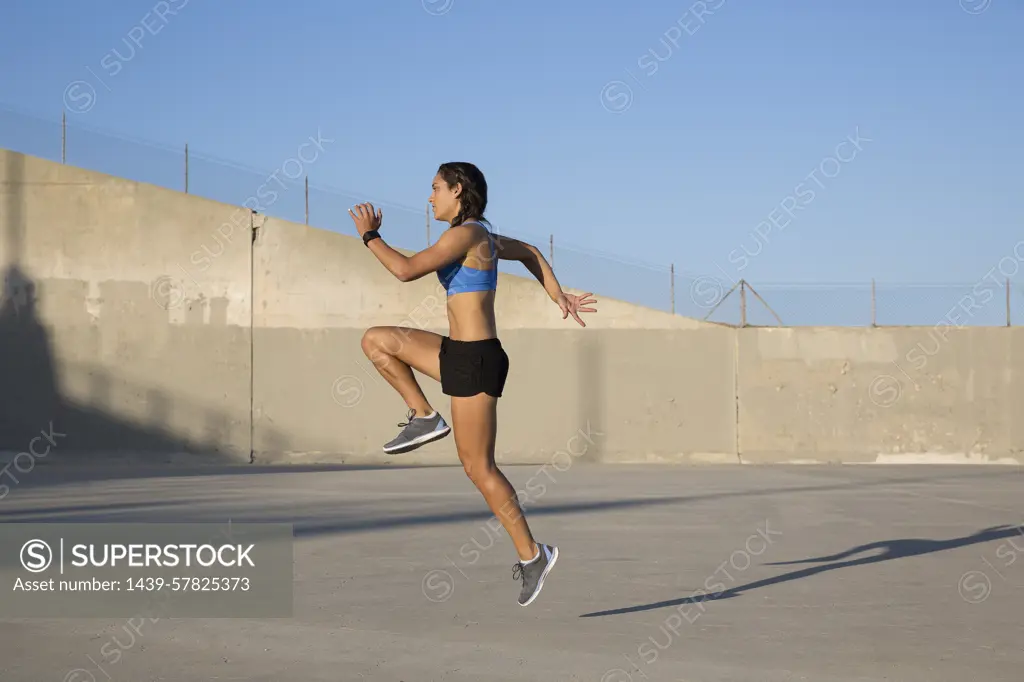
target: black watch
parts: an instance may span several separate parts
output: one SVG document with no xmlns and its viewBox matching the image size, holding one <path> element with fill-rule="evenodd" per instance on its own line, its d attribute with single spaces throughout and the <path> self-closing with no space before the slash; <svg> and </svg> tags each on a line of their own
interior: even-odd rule
<svg viewBox="0 0 1024 682">
<path fill-rule="evenodd" d="M 362 237 L 364 244 L 368 246 L 368 243 L 372 240 L 380 237 L 379 231 L 375 229 L 369 231 L 365 233 Z"/>
</svg>

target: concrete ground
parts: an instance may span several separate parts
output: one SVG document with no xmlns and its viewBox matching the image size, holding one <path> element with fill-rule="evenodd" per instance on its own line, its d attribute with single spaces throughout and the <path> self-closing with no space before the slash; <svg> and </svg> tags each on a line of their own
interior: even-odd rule
<svg viewBox="0 0 1024 682">
<path fill-rule="evenodd" d="M 715 467 L 589 465 L 567 461 L 563 467 L 507 467 L 508 477 L 531 498 L 528 515 L 539 540 L 558 544 L 563 554 L 536 603 L 519 608 L 511 569 L 516 557 L 505 534 L 492 532 L 484 503 L 460 468 L 349 468 L 131 469 L 99 466 L 75 471 L 42 465 L 20 476 L 0 502 L 3 521 L 294 521 L 294 613 L 285 619 L 159 619 L 130 632 L 126 618 L 0 620 L 0 679 L 9 682 L 273 681 L 488 682 L 507 681 L 870 682 L 1019 681 L 1024 673 L 1024 540 L 1021 470 L 1010 467 Z"/>
</svg>

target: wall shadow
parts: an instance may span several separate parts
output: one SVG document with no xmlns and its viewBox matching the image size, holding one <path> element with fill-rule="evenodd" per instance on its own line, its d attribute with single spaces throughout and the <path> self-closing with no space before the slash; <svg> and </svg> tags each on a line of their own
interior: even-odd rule
<svg viewBox="0 0 1024 682">
<path fill-rule="evenodd" d="M 46 324 L 41 313 L 49 285 L 63 293 L 63 280 L 47 280 L 42 289 L 26 263 L 27 232 L 25 158 L 18 154 L 7 154 L 0 190 L 0 314 L 0 467 L 10 476 L 19 479 L 37 466 L 62 462 L 89 462 L 95 454 L 129 457 L 133 463 L 165 463 L 172 454 L 200 455 L 203 463 L 235 464 L 248 461 L 248 415 L 231 414 L 228 409 L 200 407 L 158 388 L 136 384 L 98 364 L 88 365 L 77 379 L 76 398 L 61 389 L 61 376 L 70 366 L 55 359 L 54 329 Z M 112 395 L 139 397 L 147 412 L 145 419 L 121 415 L 111 408 Z M 203 425 L 199 436 L 185 437 L 167 425 L 171 414 L 184 411 L 189 422 Z M 245 428 L 246 451 L 240 456 L 237 445 L 232 453 L 225 447 L 226 435 Z M 283 447 L 288 443 L 282 434 L 274 432 L 272 441 Z M 78 320 L 67 324 L 81 328 Z"/>
<path fill-rule="evenodd" d="M 0 262 L 2 277 L 0 281 L 0 450 L 20 451 L 27 448 L 57 414 L 59 402 L 49 338 L 37 315 L 37 287 L 21 265 L 25 233 L 24 202 L 24 157 L 10 153 L 6 157 L 5 182 L 0 188 L 0 218 L 2 222 L 4 245 Z"/>
<path fill-rule="evenodd" d="M 57 416 L 59 401 L 48 334 L 38 320 L 36 312 L 36 287 L 17 263 L 5 268 L 0 291 L 0 450 L 22 451 Z"/>
<path fill-rule="evenodd" d="M 205 455 L 212 463 L 237 461 L 226 456 L 217 437 L 231 428 L 226 412 L 205 410 L 205 424 L 209 437 L 199 440 L 180 437 L 171 430 L 159 426 L 174 407 L 174 399 L 159 389 L 141 389 L 150 408 L 149 424 L 144 426 L 116 415 L 104 408 L 115 385 L 121 390 L 126 383 L 105 370 L 97 368 L 91 372 L 89 400 L 85 402 L 62 395 L 55 365 L 50 336 L 37 314 L 38 299 L 36 286 L 19 265 L 10 265 L 4 274 L 0 308 L 0 450 L 18 455 L 12 465 L 24 473 L 45 460 L 62 461 L 95 453 L 132 455 L 142 461 L 158 462 L 171 453 Z"/>
</svg>

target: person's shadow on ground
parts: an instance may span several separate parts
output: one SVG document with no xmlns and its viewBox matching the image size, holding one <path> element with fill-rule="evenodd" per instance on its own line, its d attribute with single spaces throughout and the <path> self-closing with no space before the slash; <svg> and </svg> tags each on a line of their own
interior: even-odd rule
<svg viewBox="0 0 1024 682">
<path fill-rule="evenodd" d="M 587 613 L 579 617 L 592 617 L 622 614 L 730 598 L 737 596 L 747 591 L 812 576 L 827 571 L 882 562 L 907 557 L 923 555 L 1003 538 L 1018 534 L 1024 536 L 1024 525 L 1003 525 L 982 530 L 972 535 L 948 540 L 936 540 L 916 538 L 881 541 L 858 546 L 834 555 L 787 562 L 777 562 L 765 564 L 769 566 L 832 562 L 795 571 L 734 587 L 715 593 L 709 593 L 631 607 Z M 840 561 L 851 556 L 880 549 L 880 553 L 847 561 Z"/>
</svg>

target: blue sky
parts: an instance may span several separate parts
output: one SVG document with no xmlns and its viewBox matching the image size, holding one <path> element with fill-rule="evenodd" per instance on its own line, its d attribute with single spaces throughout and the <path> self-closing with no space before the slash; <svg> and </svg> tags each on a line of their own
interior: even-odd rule
<svg viewBox="0 0 1024 682">
<path fill-rule="evenodd" d="M 1003 261 L 993 281 L 1015 274 L 1024 258 L 1024 194 L 1021 190 L 1024 106 L 1024 4 L 1011 0 L 887 0 L 764 3 L 745 0 L 606 2 L 426 0 L 268 2 L 264 0 L 112 0 L 103 4 L 41 0 L 5 7 L 0 39 L 5 86 L 0 93 L 0 146 L 59 159 L 61 110 L 68 105 L 68 162 L 171 186 L 180 181 L 184 142 L 190 148 L 190 192 L 240 203 L 312 137 L 328 140 L 302 170 L 310 176 L 312 224 L 353 233 L 345 209 L 359 197 L 379 201 L 397 245 L 418 249 L 425 244 L 425 206 L 436 165 L 452 159 L 475 161 L 487 175 L 491 190 L 489 216 L 501 232 L 531 238 L 546 250 L 554 233 L 556 271 L 565 282 L 668 309 L 668 264 L 676 266 L 676 310 L 695 315 L 689 289 L 697 277 L 747 280 L 801 323 L 824 323 L 806 310 L 845 311 L 855 322 L 870 314 L 870 280 L 889 292 L 890 321 L 929 324 Z M 303 220 L 302 189 L 297 183 L 269 212 Z M 962 284 L 909 294 L 903 282 Z M 624 264 L 580 251 L 599 252 L 650 266 Z M 861 284 L 857 290 L 825 291 L 835 282 Z M 110 133 L 153 144 L 116 142 Z M 1006 318 L 997 296 L 991 315 Z"/>
</svg>

